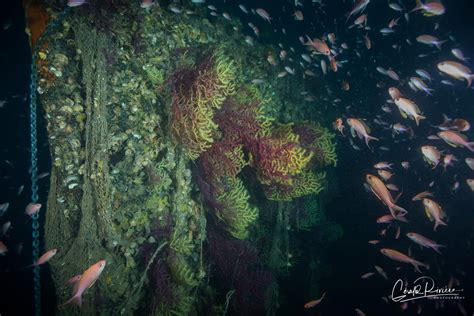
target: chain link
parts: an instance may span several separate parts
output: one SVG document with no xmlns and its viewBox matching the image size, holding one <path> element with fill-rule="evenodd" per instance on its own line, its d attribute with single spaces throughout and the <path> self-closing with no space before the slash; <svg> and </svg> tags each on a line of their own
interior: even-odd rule
<svg viewBox="0 0 474 316">
<path fill-rule="evenodd" d="M 38 78 L 36 66 L 40 44 L 53 30 L 55 30 L 68 14 L 71 8 L 67 7 L 59 16 L 56 20 L 50 23 L 36 44 L 32 57 L 30 80 L 30 145 L 31 181 L 31 202 L 35 203 L 39 200 L 38 191 L 37 177 L 38 169 L 37 146 L 37 80 Z M 40 253 L 40 231 L 39 214 L 37 213 L 32 216 L 32 255 L 33 263 L 38 260 Z M 41 289 L 40 266 L 34 266 L 33 270 L 34 296 L 35 316 L 41 316 Z"/>
</svg>

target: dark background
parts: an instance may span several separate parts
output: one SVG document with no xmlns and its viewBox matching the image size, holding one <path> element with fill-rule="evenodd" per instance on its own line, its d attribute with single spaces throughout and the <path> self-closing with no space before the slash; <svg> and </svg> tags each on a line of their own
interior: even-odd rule
<svg viewBox="0 0 474 316">
<path fill-rule="evenodd" d="M 450 219 L 448 228 L 440 228 L 435 237 L 449 247 L 443 250 L 442 260 L 428 251 L 421 252 L 412 247 L 421 261 L 436 262 L 430 270 L 439 286 L 447 284 L 450 275 L 456 275 L 465 291 L 465 299 L 461 302 L 471 316 L 474 310 L 474 278 L 472 270 L 474 264 L 472 247 L 474 215 L 473 194 L 465 188 L 465 169 L 457 168 L 444 173 L 441 168 L 433 171 L 426 167 L 415 149 L 426 142 L 424 137 L 433 131 L 417 130 L 419 138 L 412 142 L 393 143 L 388 135 L 377 145 L 391 147 L 390 152 L 370 151 L 359 144 L 363 151 L 353 151 L 346 139 L 338 138 L 339 165 L 335 175 L 339 184 L 338 193 L 327 209 L 330 218 L 344 226 L 345 236 L 331 246 L 325 258 L 330 262 L 333 274 L 320 285 L 328 292 L 325 302 L 312 311 L 304 311 L 301 306 L 309 300 L 307 280 L 304 269 L 295 269 L 287 280 L 281 294 L 283 298 L 280 314 L 352 315 L 356 306 L 370 315 L 398 315 L 402 312 L 397 304 L 388 305 L 379 298 L 389 295 L 393 282 L 399 277 L 412 279 L 416 275 L 409 265 L 398 271 L 388 268 L 391 262 L 380 254 L 377 247 L 367 244 L 367 240 L 376 239 L 381 228 L 374 220 L 382 214 L 383 206 L 364 190 L 362 182 L 371 165 L 381 160 L 399 161 L 406 160 L 414 161 L 412 168 L 405 175 L 399 167 L 397 172 L 397 185 L 405 190 L 399 204 L 406 206 L 414 194 L 423 191 L 431 180 L 436 180 L 437 197 L 445 207 Z M 19 1 L 3 0 L 0 9 L 0 100 L 8 101 L 0 110 L 0 203 L 9 202 L 11 207 L 0 220 L 0 225 L 10 220 L 13 227 L 7 239 L 1 237 L 9 249 L 8 255 L 0 258 L 0 315 L 32 315 L 32 270 L 17 270 L 31 263 L 31 222 L 24 212 L 25 205 L 30 201 L 29 164 L 29 114 L 28 109 L 31 54 L 25 29 L 24 14 Z M 373 50 L 358 61 L 354 56 L 346 56 L 350 63 L 344 71 L 350 73 L 352 91 L 344 96 L 339 89 L 341 77 L 330 74 L 324 84 L 336 92 L 331 97 L 342 97 L 344 106 L 332 110 L 339 115 L 373 118 L 387 97 L 386 92 L 375 88 L 375 83 L 381 80 L 375 73 L 375 66 L 393 67 L 402 76 L 409 76 L 415 68 L 424 67 L 434 73 L 433 65 L 445 58 L 451 58 L 448 48 L 439 53 L 424 47 L 404 45 L 398 53 L 390 47 L 393 42 L 404 43 L 407 38 L 413 40 L 419 33 L 432 31 L 434 23 L 440 22 L 439 37 L 445 39 L 451 34 L 457 41 L 446 44 L 447 48 L 460 46 L 466 56 L 474 56 L 474 3 L 470 0 L 458 0 L 444 1 L 448 11 L 443 17 L 425 18 L 418 14 L 412 14 L 410 24 L 406 25 L 402 16 L 400 31 L 388 39 L 383 37 L 377 31 L 398 13 L 387 8 L 387 1 L 373 0 L 368 9 L 369 24 L 374 29 L 368 32 L 373 42 Z M 244 22 L 253 21 L 262 31 L 262 41 L 276 44 L 280 42 L 298 48 L 298 37 L 306 33 L 316 38 L 326 32 L 336 32 L 337 37 L 356 49 L 363 47 L 360 42 L 362 31 L 348 30 L 343 15 L 352 7 L 350 2 L 326 0 L 327 6 L 323 7 L 304 0 L 305 21 L 298 23 L 292 22 L 293 1 L 242 1 L 238 3 L 229 0 L 225 3 L 214 1 L 219 10 L 240 16 Z M 452 117 L 464 117 L 474 124 L 474 91 L 464 89 L 464 83 L 456 82 L 456 89 L 437 84 L 436 98 L 429 99 L 433 107 L 425 109 L 434 124 L 441 122 L 441 114 L 445 113 Z M 44 121 L 39 114 L 39 173 L 48 171 L 50 162 Z M 42 267 L 44 315 L 52 315 L 56 304 L 47 266 Z M 251 15 L 246 17 L 236 6 L 241 3 L 248 8 L 264 7 L 273 18 L 271 26 Z M 385 281 L 378 276 L 362 281 L 359 276 L 371 270 L 375 264 L 385 267 L 391 280 Z M 459 315 L 459 310 L 452 306 L 436 311 L 431 304 L 424 304 L 423 315 Z M 40 180 L 40 202 L 44 204 L 46 199 L 48 178 Z M 456 174 L 460 180 L 462 189 L 456 194 L 451 194 L 449 189 Z M 423 222 L 420 206 L 412 203 L 411 211 L 419 222 Z M 433 226 L 427 223 L 420 228 L 417 232 L 430 234 Z M 393 241 L 393 248 L 401 244 L 408 248 L 408 241 Z M 415 57 L 421 53 L 430 53 L 425 61 Z M 415 315 L 416 308 L 411 306 L 404 314 Z M 404 1 L 410 10 L 416 1 Z M 328 128 L 335 117 L 326 117 Z M 280 27 L 286 27 L 287 36 L 281 34 Z M 15 250 L 21 243 L 24 249 L 19 253 Z M 393 228 L 386 233 L 392 237 L 395 232 Z M 23 192 L 18 194 L 19 186 L 24 186 Z M 375 129 L 377 135 L 387 132 Z M 352 106 L 348 112 L 345 106 Z"/>
</svg>

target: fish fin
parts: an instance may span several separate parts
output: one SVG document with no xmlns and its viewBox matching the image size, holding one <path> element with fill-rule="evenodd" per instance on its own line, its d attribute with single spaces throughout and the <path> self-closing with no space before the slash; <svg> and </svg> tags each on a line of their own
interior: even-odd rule
<svg viewBox="0 0 474 316">
<path fill-rule="evenodd" d="M 371 132 L 371 130 L 369 126 L 362 120 L 360 120 L 360 122 L 364 127 L 365 128 L 367 133 L 370 134 Z"/>
<path fill-rule="evenodd" d="M 440 125 L 442 125 L 451 121 L 451 118 L 450 118 L 445 114 L 443 112 L 442 116 L 443 114 L 443 120 L 444 120 L 443 124 Z"/>
<path fill-rule="evenodd" d="M 470 75 L 466 78 L 468 86 L 467 85 L 468 89 L 471 85 L 472 83 L 472 81 L 474 78 L 474 74 L 473 74 L 471 75 Z"/>
<path fill-rule="evenodd" d="M 445 247 L 447 246 L 439 244 L 435 244 L 430 247 L 439 254 L 442 254 L 439 249 L 441 247 L 447 248 Z"/>
<path fill-rule="evenodd" d="M 434 227 L 434 228 L 435 233 L 437 228 L 439 225 L 447 226 L 447 225 L 444 221 L 440 219 L 441 220 L 436 221 Z"/>
<path fill-rule="evenodd" d="M 425 206 L 425 213 L 429 220 L 432 221 L 433 221 L 433 219 L 427 208 Z"/>
<path fill-rule="evenodd" d="M 402 217 L 408 213 L 408 211 L 401 207 L 395 204 L 392 204 L 388 206 L 391 213 L 394 218 L 397 219 L 400 217 Z M 399 212 L 399 214 L 395 213 L 398 212 Z"/>
<path fill-rule="evenodd" d="M 416 0 L 416 5 L 414 9 L 413 9 L 408 13 L 411 13 L 422 9 L 423 8 L 423 4 L 420 0 Z"/>
<path fill-rule="evenodd" d="M 393 201 L 395 203 L 397 203 L 398 199 L 400 198 L 403 193 L 403 191 L 401 192 L 397 195 Z"/>
<path fill-rule="evenodd" d="M 350 129 L 352 137 L 356 137 L 356 133 L 354 128 L 352 126 Z"/>
<path fill-rule="evenodd" d="M 370 148 L 369 143 L 370 140 L 373 140 L 377 141 L 380 139 L 370 136 L 371 135 L 367 135 L 365 138 L 365 142 L 368 147 Z"/>
<path fill-rule="evenodd" d="M 472 152 L 474 152 L 474 142 L 468 142 L 470 143 L 466 143 L 466 148 L 467 148 Z"/>
<path fill-rule="evenodd" d="M 71 303 L 73 303 L 80 307 L 82 306 L 82 296 L 80 295 L 74 295 L 72 298 L 57 307 L 61 307 L 67 305 Z"/>
<path fill-rule="evenodd" d="M 419 123 L 422 119 L 426 119 L 427 118 L 421 115 L 417 115 L 416 117 L 415 115 L 415 120 L 417 127 L 419 124 Z"/>
<path fill-rule="evenodd" d="M 444 40 L 442 41 L 436 41 L 435 46 L 440 50 L 442 49 L 441 45 L 449 40 Z"/>
<path fill-rule="evenodd" d="M 400 110 L 400 112 L 401 116 L 405 119 L 407 119 L 408 116 L 407 115 L 404 111 Z"/>
</svg>

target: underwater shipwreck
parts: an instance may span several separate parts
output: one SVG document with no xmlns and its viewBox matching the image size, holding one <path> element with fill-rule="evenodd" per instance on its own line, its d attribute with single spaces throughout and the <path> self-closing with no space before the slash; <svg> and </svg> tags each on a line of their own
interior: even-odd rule
<svg viewBox="0 0 474 316">
<path fill-rule="evenodd" d="M 323 249 L 343 234 L 341 226 L 327 219 L 326 205 L 336 185 L 329 175 L 336 164 L 335 143 L 321 112 L 300 93 L 302 86 L 317 93 L 322 77 L 316 76 L 310 80 L 290 75 L 281 78 L 266 58 L 279 54 L 275 47 L 261 43 L 246 43 L 239 19 L 210 18 L 205 9 L 183 1 L 181 15 L 169 10 L 167 3 L 160 3 L 146 10 L 131 1 L 92 1 L 87 5 L 62 11 L 63 1 L 47 1 L 41 9 L 48 20 L 40 29 L 31 28 L 39 105 L 46 120 L 51 157 L 51 171 L 44 227 L 44 249 L 60 249 L 50 266 L 57 299 L 57 314 L 112 315 L 274 315 L 282 304 L 284 290 L 280 281 L 290 276 L 292 267 L 299 264 L 311 294 L 321 294 L 317 281 L 331 272 L 316 251 L 302 253 L 302 246 L 294 236 L 313 233 L 310 248 Z M 84 295 L 81 308 L 74 305 L 58 306 L 72 296 L 67 280 L 99 260 L 106 260 L 107 264 L 100 278 Z"/>
</svg>

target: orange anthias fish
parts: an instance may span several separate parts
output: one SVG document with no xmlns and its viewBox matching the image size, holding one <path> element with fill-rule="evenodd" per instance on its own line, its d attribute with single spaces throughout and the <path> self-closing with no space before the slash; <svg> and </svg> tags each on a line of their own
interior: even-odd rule
<svg viewBox="0 0 474 316">
<path fill-rule="evenodd" d="M 391 214 L 395 219 L 399 220 L 403 220 L 402 217 L 409 212 L 396 204 L 389 191 L 381 180 L 377 177 L 368 173 L 366 176 L 366 180 L 375 196 L 380 200 L 388 207 Z"/>
<path fill-rule="evenodd" d="M 47 262 L 57 253 L 57 249 L 51 249 L 45 253 L 33 264 L 26 267 L 27 268 L 41 265 Z"/>
<path fill-rule="evenodd" d="M 435 221 L 434 230 L 435 232 L 439 225 L 443 225 L 445 226 L 447 225 L 442 219 L 446 217 L 446 215 L 439 204 L 432 200 L 427 198 L 423 198 L 423 204 L 425 208 L 425 213 L 429 219 L 431 221 Z"/>
<path fill-rule="evenodd" d="M 85 271 L 77 284 L 77 287 L 73 297 L 61 305 L 62 306 L 71 303 L 75 303 L 80 307 L 82 304 L 82 295 L 86 290 L 92 286 L 99 277 L 104 269 L 106 264 L 106 260 L 101 260 L 90 267 Z"/>
<path fill-rule="evenodd" d="M 420 266 L 424 267 L 428 269 L 429 267 L 428 265 L 418 261 L 398 251 L 391 249 L 385 248 L 380 249 L 381 253 L 393 260 L 405 263 L 409 263 L 413 265 L 416 271 L 421 272 L 418 267 Z"/>
<path fill-rule="evenodd" d="M 421 0 L 416 0 L 416 5 L 415 7 L 410 13 L 415 11 L 422 10 L 424 15 L 427 16 L 438 16 L 444 14 L 446 10 L 442 3 L 438 2 L 428 2 L 430 3 L 425 2 L 425 3 L 421 2 Z"/>
<path fill-rule="evenodd" d="M 453 61 L 444 61 L 437 64 L 437 68 L 442 72 L 458 80 L 463 80 L 463 79 L 467 81 L 468 87 L 470 87 L 474 78 L 474 74 L 472 74 L 470 69 L 466 66 L 460 63 Z"/>
<path fill-rule="evenodd" d="M 317 39 L 312 40 L 308 35 L 307 37 L 308 41 L 303 45 L 307 45 L 314 50 L 319 53 L 328 56 L 330 56 L 331 52 L 328 46 L 324 41 Z"/>
<path fill-rule="evenodd" d="M 326 293 L 322 293 L 324 294 L 319 299 L 310 301 L 305 304 L 304 307 L 306 309 L 311 308 L 321 303 L 321 302 L 324 298 Z"/>
<path fill-rule="evenodd" d="M 342 135 L 342 136 L 346 136 L 344 134 L 344 130 L 345 128 L 344 123 L 342 118 L 337 118 L 335 122 L 333 124 L 334 129 L 338 130 Z"/>
<path fill-rule="evenodd" d="M 363 137 L 368 148 L 369 146 L 370 148 L 369 143 L 370 140 L 374 140 L 378 141 L 380 139 L 371 136 L 369 135 L 370 131 L 370 129 L 365 123 L 360 120 L 353 118 L 348 118 L 347 122 L 351 129 L 351 135 L 354 137 L 358 136 L 361 140 Z"/>
<path fill-rule="evenodd" d="M 453 131 L 443 131 L 437 133 L 438 136 L 451 146 L 456 147 L 464 147 L 471 151 L 472 152 L 474 152 L 474 142 L 469 142 L 466 136 L 457 132 Z"/>
<path fill-rule="evenodd" d="M 417 233 L 411 232 L 410 232 L 405 235 L 409 238 L 409 239 L 418 244 L 424 247 L 430 248 L 437 252 L 437 253 L 442 254 L 439 250 L 440 247 L 446 247 L 446 246 L 439 244 L 438 244 L 434 241 Z"/>
</svg>

